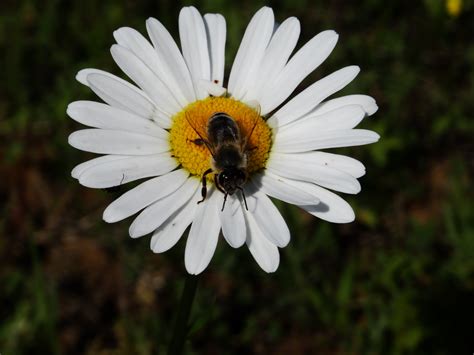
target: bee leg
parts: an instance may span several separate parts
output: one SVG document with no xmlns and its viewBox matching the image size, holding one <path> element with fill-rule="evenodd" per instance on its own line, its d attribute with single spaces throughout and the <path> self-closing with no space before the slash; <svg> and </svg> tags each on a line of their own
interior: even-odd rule
<svg viewBox="0 0 474 355">
<path fill-rule="evenodd" d="M 223 211 L 226 203 L 226 198 L 227 200 L 228 193 L 225 193 L 224 196 L 223 204 L 222 207 L 221 212 Z"/>
<path fill-rule="evenodd" d="M 245 194 L 243 189 L 241 187 L 237 188 L 241 191 L 245 207 L 248 212 L 248 207 Z"/>
<path fill-rule="evenodd" d="M 228 194 L 220 185 L 218 181 L 218 177 L 216 174 L 214 177 L 214 182 L 217 189 L 224 194 L 224 198 L 223 205 L 221 211 L 223 211 L 225 206 L 226 201 Z"/>
<path fill-rule="evenodd" d="M 205 171 L 202 177 L 202 188 L 201 190 L 202 200 L 198 201 L 197 203 L 199 204 L 205 200 L 207 195 L 207 181 L 206 176 L 213 171 L 211 170 L 213 169 L 209 169 Z"/>
</svg>

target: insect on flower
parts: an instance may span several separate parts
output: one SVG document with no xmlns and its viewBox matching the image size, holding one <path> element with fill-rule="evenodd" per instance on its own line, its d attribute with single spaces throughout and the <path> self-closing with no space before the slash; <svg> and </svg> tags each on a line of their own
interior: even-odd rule
<svg viewBox="0 0 474 355">
<path fill-rule="evenodd" d="M 210 117 L 205 127 L 199 127 L 197 123 L 192 122 L 192 116 L 185 116 L 189 123 L 200 137 L 192 142 L 198 145 L 204 144 L 212 155 L 211 164 L 212 167 L 205 171 L 202 177 L 202 199 L 198 203 L 204 202 L 207 195 L 207 175 L 214 173 L 214 183 L 217 189 L 224 194 L 224 199 L 222 207 L 222 211 L 224 210 L 226 201 L 228 195 L 232 196 L 237 190 L 241 191 L 246 210 L 248 210 L 248 207 L 243 187 L 248 178 L 247 163 L 248 155 L 255 147 L 250 147 L 248 143 L 257 123 L 257 119 L 253 124 L 247 136 L 242 134 L 241 130 L 237 122 L 230 116 L 224 112 L 217 112 Z"/>
</svg>

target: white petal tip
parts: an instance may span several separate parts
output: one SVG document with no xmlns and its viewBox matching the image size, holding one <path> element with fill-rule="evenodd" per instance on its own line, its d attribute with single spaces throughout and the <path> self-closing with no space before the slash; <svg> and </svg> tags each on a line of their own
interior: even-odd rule
<svg viewBox="0 0 474 355">
<path fill-rule="evenodd" d="M 280 248 L 283 248 L 287 246 L 289 244 L 290 240 L 290 239 L 283 241 L 276 245 Z"/>
<path fill-rule="evenodd" d="M 351 223 L 355 221 L 355 215 L 353 214 L 351 215 L 343 216 L 339 216 L 336 218 L 326 218 L 323 216 L 318 216 L 318 217 L 331 223 L 338 224 L 347 224 Z"/>
<path fill-rule="evenodd" d="M 188 273 L 193 275 L 197 275 L 201 273 L 206 269 L 209 264 L 211 260 L 206 261 L 200 260 L 202 259 L 195 258 L 191 255 L 186 253 L 187 249 L 185 251 L 185 267 Z"/>
<path fill-rule="evenodd" d="M 113 32 L 113 36 L 117 43 L 120 44 L 120 42 L 124 42 L 124 44 L 127 37 L 127 33 L 135 32 L 135 30 L 129 27 L 122 27 L 120 28 L 119 28 Z"/>
<path fill-rule="evenodd" d="M 110 210 L 106 209 L 103 213 L 103 217 L 102 215 L 103 220 L 107 223 L 114 223 L 118 221 L 114 219 L 112 214 Z"/>
<path fill-rule="evenodd" d="M 354 180 L 347 184 L 347 190 L 345 191 L 341 190 L 341 192 L 342 192 L 355 195 L 361 192 L 361 186 L 358 180 L 354 178 Z"/>
<path fill-rule="evenodd" d="M 121 50 L 121 46 L 117 44 L 113 44 L 110 48 L 110 53 L 111 51 L 112 56 L 116 55 L 118 52 L 119 51 Z"/>
<path fill-rule="evenodd" d="M 339 38 L 339 34 L 336 31 L 332 30 L 326 30 L 319 34 L 324 36 L 325 43 L 333 48 L 334 48 L 337 43 Z"/>
<path fill-rule="evenodd" d="M 271 7 L 266 6 L 262 7 L 259 11 L 264 11 L 268 13 L 272 13 L 273 15 L 273 11 Z"/>
<path fill-rule="evenodd" d="M 71 103 L 67 106 L 66 113 L 69 117 L 74 118 L 74 116 L 77 111 L 75 111 L 75 104 L 73 103 Z"/>
<path fill-rule="evenodd" d="M 337 224 L 346 224 L 351 223 L 355 221 L 355 214 L 353 210 L 351 209 L 350 211 L 346 211 L 346 213 L 340 215 L 339 218 L 338 218 L 334 220 L 330 220 L 329 222 Z"/>
<path fill-rule="evenodd" d="M 74 134 L 77 132 L 75 132 L 71 133 L 68 137 L 68 144 L 72 146 L 72 147 L 76 147 L 74 145 L 74 139 L 76 135 Z"/>
<path fill-rule="evenodd" d="M 373 105 L 370 106 L 366 108 L 366 111 L 367 115 L 371 116 L 372 115 L 377 112 L 379 108 L 375 102 L 375 100 L 373 104 Z"/>
<path fill-rule="evenodd" d="M 89 69 L 82 69 L 76 74 L 75 79 L 82 84 L 86 86 L 89 86 L 89 84 L 87 80 L 87 76 L 90 72 Z"/>
<path fill-rule="evenodd" d="M 117 44 L 119 44 L 121 39 L 121 34 L 123 31 L 122 32 L 120 27 L 119 29 L 115 30 L 112 34 Z"/>
<path fill-rule="evenodd" d="M 134 228 L 130 228 L 129 231 L 129 236 L 133 239 L 135 239 L 141 237 L 146 234 L 141 233 Z"/>
<path fill-rule="evenodd" d="M 84 175 L 82 175 L 78 177 L 78 182 L 83 186 L 88 188 L 99 189 L 108 188 L 105 186 L 101 186 L 90 181 L 86 178 L 82 178 L 80 177 Z"/>
<path fill-rule="evenodd" d="M 349 69 L 355 73 L 356 74 L 358 74 L 360 72 L 361 68 L 357 65 L 351 65 L 353 66 L 348 66 L 347 69 Z"/>
<path fill-rule="evenodd" d="M 208 94 L 212 96 L 219 97 L 223 95 L 227 92 L 227 89 L 222 86 L 218 83 L 216 83 L 212 81 L 202 79 L 199 84 L 204 91 L 208 92 Z"/>
<path fill-rule="evenodd" d="M 192 275 L 197 275 L 201 273 L 206 269 L 204 268 L 199 268 L 194 265 L 187 265 L 185 262 L 185 267 L 188 273 Z"/>
<path fill-rule="evenodd" d="M 150 248 L 152 251 L 154 253 L 159 254 L 157 253 L 162 253 L 168 250 L 168 249 L 163 248 L 159 247 L 156 247 L 151 245 Z"/>
<path fill-rule="evenodd" d="M 337 223 L 344 224 L 351 223 L 355 221 L 355 215 L 353 214 L 354 215 L 348 216 L 345 218 L 341 219 L 341 222 L 335 222 Z"/>
<path fill-rule="evenodd" d="M 129 236 L 134 239 L 139 237 L 140 236 L 137 230 L 135 222 L 137 221 L 135 219 L 130 226 L 129 229 Z"/>
<path fill-rule="evenodd" d="M 78 179 L 79 175 L 78 174 L 78 170 L 74 168 L 71 172 L 71 177 L 76 178 L 74 179 Z"/>
<path fill-rule="evenodd" d="M 180 12 L 180 17 L 182 13 L 183 14 L 189 13 L 195 11 L 199 11 L 193 6 L 185 6 L 187 7 L 183 7 Z"/>
<path fill-rule="evenodd" d="M 228 240 L 227 241 L 230 246 L 235 249 L 237 249 L 241 247 L 245 244 L 245 240 L 246 239 L 242 240 L 242 242 L 235 243 Z"/>
<path fill-rule="evenodd" d="M 273 264 L 265 265 L 259 264 L 261 265 L 259 265 L 264 272 L 268 273 L 272 273 L 276 272 L 279 266 L 279 259 L 278 262 Z"/>
<path fill-rule="evenodd" d="M 359 131 L 364 131 L 364 134 L 366 134 L 365 139 L 366 140 L 362 143 L 364 144 L 357 144 L 359 145 L 363 145 L 372 144 L 378 142 L 380 138 L 381 138 L 379 134 L 373 131 L 360 129 Z"/>
<path fill-rule="evenodd" d="M 289 23 L 294 24 L 299 23 L 299 21 L 297 17 L 293 16 L 290 17 L 285 20 L 286 21 Z"/>
</svg>

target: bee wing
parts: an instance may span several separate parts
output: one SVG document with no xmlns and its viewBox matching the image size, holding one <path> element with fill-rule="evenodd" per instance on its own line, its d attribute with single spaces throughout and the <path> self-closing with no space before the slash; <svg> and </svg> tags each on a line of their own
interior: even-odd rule
<svg viewBox="0 0 474 355">
<path fill-rule="evenodd" d="M 242 132 L 246 134 L 245 135 L 241 141 L 241 146 L 242 152 L 244 152 L 250 149 L 252 149 L 252 147 L 249 148 L 248 146 L 251 137 L 257 124 L 259 119 L 260 119 L 261 107 L 257 101 L 252 101 L 246 104 L 256 110 L 258 114 L 256 115 L 254 120 L 252 123 L 250 130 L 246 132 Z"/>
<path fill-rule="evenodd" d="M 207 122 L 203 125 L 202 121 L 198 121 L 195 117 L 190 115 L 186 112 L 185 113 L 185 117 L 189 124 L 193 129 L 206 146 L 209 151 L 214 158 L 215 147 L 210 141 L 208 138 L 207 129 Z"/>
</svg>

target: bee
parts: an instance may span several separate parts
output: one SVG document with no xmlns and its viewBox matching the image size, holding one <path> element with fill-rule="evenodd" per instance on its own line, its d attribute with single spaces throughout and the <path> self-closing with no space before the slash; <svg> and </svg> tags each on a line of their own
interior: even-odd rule
<svg viewBox="0 0 474 355">
<path fill-rule="evenodd" d="M 197 145 L 205 145 L 211 154 L 211 167 L 203 173 L 201 180 L 202 184 L 201 194 L 203 198 L 197 204 L 201 203 L 206 199 L 207 191 L 207 175 L 214 173 L 214 181 L 216 188 L 224 194 L 224 199 L 222 207 L 223 212 L 228 195 L 233 195 L 238 189 L 242 194 L 246 210 L 248 210 L 247 204 L 243 187 L 248 178 L 247 165 L 248 153 L 257 147 L 249 147 L 248 143 L 258 121 L 259 115 L 256 118 L 248 135 L 243 135 L 237 121 L 227 114 L 222 112 L 216 112 L 209 118 L 205 127 L 198 127 L 189 116 L 186 116 L 188 122 L 200 138 L 191 141 Z"/>
</svg>

